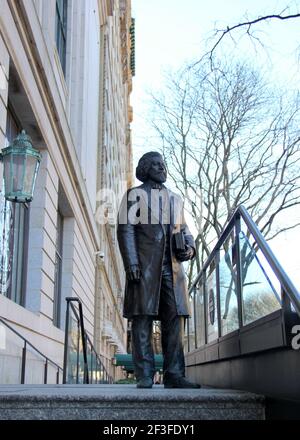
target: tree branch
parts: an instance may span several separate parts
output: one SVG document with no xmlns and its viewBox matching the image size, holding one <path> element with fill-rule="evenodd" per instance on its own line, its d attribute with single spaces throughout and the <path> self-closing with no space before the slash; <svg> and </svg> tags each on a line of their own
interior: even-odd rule
<svg viewBox="0 0 300 440">
<path fill-rule="evenodd" d="M 298 14 L 293 14 L 282 16 L 284 15 L 276 14 L 272 14 L 259 17 L 253 20 L 246 21 L 241 23 L 239 23 L 233 26 L 229 26 L 224 30 L 218 30 L 217 33 L 221 33 L 220 37 L 217 40 L 210 51 L 209 52 L 210 56 L 209 56 L 211 63 L 212 61 L 213 55 L 218 45 L 219 45 L 226 35 L 230 33 L 236 29 L 243 27 L 248 27 L 246 32 L 249 36 L 250 34 L 250 30 L 252 26 L 260 22 L 265 21 L 276 19 L 281 20 L 286 20 L 300 18 L 300 13 L 296 13 Z"/>
</svg>

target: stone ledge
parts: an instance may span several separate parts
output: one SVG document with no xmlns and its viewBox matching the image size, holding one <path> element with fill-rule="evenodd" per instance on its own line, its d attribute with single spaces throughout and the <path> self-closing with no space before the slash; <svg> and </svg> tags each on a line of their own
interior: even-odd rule
<svg viewBox="0 0 300 440">
<path fill-rule="evenodd" d="M 129 420 L 234 420 L 241 419 L 246 420 L 265 419 L 264 397 L 241 391 L 204 388 L 197 390 L 165 389 L 161 386 L 155 386 L 151 389 L 139 390 L 133 385 L 48 385 L 41 386 L 33 385 L 15 386 L 11 385 L 2 385 L 0 389 L 0 420 Z"/>
</svg>

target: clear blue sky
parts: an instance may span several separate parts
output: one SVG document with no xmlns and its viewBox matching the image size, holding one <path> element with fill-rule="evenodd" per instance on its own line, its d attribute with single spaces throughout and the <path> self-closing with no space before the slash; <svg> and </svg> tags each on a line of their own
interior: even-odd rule
<svg viewBox="0 0 300 440">
<path fill-rule="evenodd" d="M 134 165 L 143 152 L 151 149 L 151 137 L 149 129 L 145 121 L 148 109 L 148 90 L 156 91 L 163 87 L 163 73 L 169 69 L 179 68 L 184 62 L 203 55 L 206 49 L 207 39 L 213 35 L 215 29 L 221 29 L 245 20 L 246 16 L 251 19 L 264 15 L 279 13 L 288 7 L 284 14 L 300 12 L 300 0 L 140 0 L 132 0 L 132 13 L 136 20 L 136 74 L 133 84 L 132 103 L 134 111 L 133 136 Z M 261 66 L 267 71 L 274 84 L 283 84 L 295 88 L 299 87 L 300 81 L 300 19 L 284 21 L 278 20 L 259 25 L 254 28 L 256 36 L 260 38 L 265 47 L 254 46 L 246 36 L 242 37 L 244 31 L 233 34 L 238 44 L 234 46 L 228 37 L 221 47 L 221 51 L 228 56 L 243 57 L 252 60 L 254 64 Z M 279 240 L 273 244 L 274 250 L 286 268 L 288 262 L 289 271 L 294 281 L 299 286 L 300 260 L 297 252 L 293 253 L 288 249 L 295 248 L 289 244 L 295 242 L 294 233 L 288 233 Z M 297 236 L 300 240 L 300 229 Z"/>
</svg>

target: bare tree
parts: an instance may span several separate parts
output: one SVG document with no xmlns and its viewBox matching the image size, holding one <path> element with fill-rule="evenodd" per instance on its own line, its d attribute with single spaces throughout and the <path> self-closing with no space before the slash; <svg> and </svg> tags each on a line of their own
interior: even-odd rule
<svg viewBox="0 0 300 440">
<path fill-rule="evenodd" d="M 177 74 L 168 76 L 166 91 L 160 96 L 153 96 L 152 124 L 158 137 L 161 150 L 169 166 L 169 174 L 177 188 L 186 201 L 186 208 L 192 216 L 197 232 L 196 242 L 198 258 L 189 266 L 189 275 L 190 281 L 195 270 L 199 271 L 229 218 L 238 205 L 244 204 L 267 239 L 272 239 L 283 231 L 297 227 L 299 223 L 286 221 L 283 226 L 276 225 L 276 221 L 283 212 L 300 203 L 299 163 L 300 163 L 299 97 L 290 98 L 276 94 L 257 71 L 245 64 L 241 63 L 228 65 L 219 63 L 213 70 L 210 65 L 203 65 L 183 70 Z"/>
</svg>

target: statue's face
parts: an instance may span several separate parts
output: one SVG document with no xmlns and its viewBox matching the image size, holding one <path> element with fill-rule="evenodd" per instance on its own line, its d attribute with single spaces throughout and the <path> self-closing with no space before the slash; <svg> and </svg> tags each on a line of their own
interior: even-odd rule
<svg viewBox="0 0 300 440">
<path fill-rule="evenodd" d="M 158 183 L 162 183 L 166 181 L 167 177 L 167 172 L 165 164 L 162 157 L 158 155 L 154 156 L 151 160 L 151 165 L 148 171 L 148 176 L 154 181 Z"/>
</svg>

